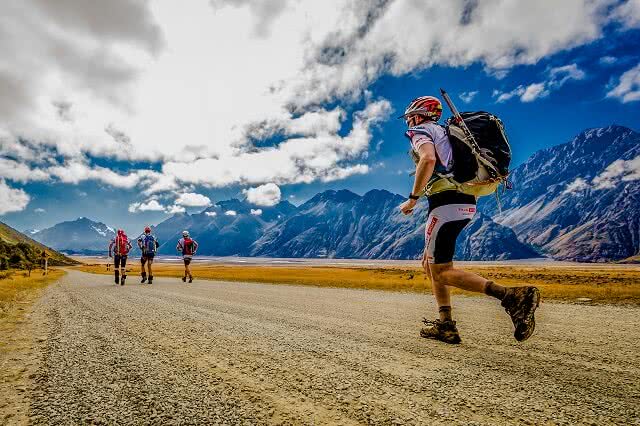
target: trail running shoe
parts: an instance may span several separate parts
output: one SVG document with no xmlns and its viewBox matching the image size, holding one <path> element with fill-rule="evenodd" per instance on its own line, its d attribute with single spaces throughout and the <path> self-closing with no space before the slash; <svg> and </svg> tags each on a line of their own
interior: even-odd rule
<svg viewBox="0 0 640 426">
<path fill-rule="evenodd" d="M 183 282 L 186 282 L 186 276 L 183 276 L 182 279 Z"/>
<path fill-rule="evenodd" d="M 114 278 L 115 284 L 119 284 L 120 282 L 119 275 L 120 274 L 116 272 L 114 275 L 115 279 Z"/>
<path fill-rule="evenodd" d="M 533 334 L 535 327 L 535 320 L 534 315 L 535 311 L 539 305 L 540 299 L 540 294 L 538 288 L 531 286 L 509 288 L 501 304 L 510 316 L 515 327 L 514 338 L 520 342 L 527 340 Z"/>
<path fill-rule="evenodd" d="M 149 276 L 148 283 L 148 284 L 152 284 L 153 280 L 153 276 Z"/>
<path fill-rule="evenodd" d="M 143 283 L 145 283 L 146 279 L 147 278 L 143 276 L 140 282 Z"/>
<path fill-rule="evenodd" d="M 427 327 L 420 329 L 420 336 L 424 338 L 439 340 L 449 344 L 459 344 L 461 341 L 456 325 L 456 321 L 443 321 L 438 319 L 434 320 L 427 320 L 426 318 L 422 321 Z"/>
<path fill-rule="evenodd" d="M 189 279 L 189 283 L 192 283 L 193 281 L 193 277 L 190 277 Z"/>
<path fill-rule="evenodd" d="M 126 285 L 125 284 L 126 275 L 123 275 L 120 281 L 120 285 L 122 286 Z"/>
</svg>

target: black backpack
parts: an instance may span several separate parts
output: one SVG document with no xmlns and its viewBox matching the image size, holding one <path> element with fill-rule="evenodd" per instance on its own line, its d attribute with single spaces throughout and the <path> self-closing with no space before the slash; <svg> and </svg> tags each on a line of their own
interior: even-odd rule
<svg viewBox="0 0 640 426">
<path fill-rule="evenodd" d="M 496 116 L 483 110 L 473 112 L 462 112 L 460 115 L 473 136 L 480 150 L 481 157 L 488 161 L 495 167 L 482 167 L 480 162 L 473 153 L 471 145 L 467 140 L 464 132 L 452 116 L 446 121 L 445 126 L 452 147 L 453 163 L 453 178 L 460 183 L 468 182 L 479 176 L 479 172 L 488 173 L 488 177 L 494 179 L 504 178 L 508 175 L 511 158 L 511 151 L 507 136 L 502 121 Z"/>
</svg>

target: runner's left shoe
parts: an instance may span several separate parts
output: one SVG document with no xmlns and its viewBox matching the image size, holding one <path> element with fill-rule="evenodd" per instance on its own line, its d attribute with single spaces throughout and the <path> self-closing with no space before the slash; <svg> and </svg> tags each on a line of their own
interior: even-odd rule
<svg viewBox="0 0 640 426">
<path fill-rule="evenodd" d="M 535 311 L 539 305 L 540 301 L 540 294 L 538 288 L 531 286 L 509 288 L 501 304 L 510 316 L 515 327 L 514 337 L 519 342 L 527 340 L 533 333 L 535 329 Z"/>
<path fill-rule="evenodd" d="M 443 321 L 439 319 L 433 320 L 427 320 L 426 318 L 422 321 L 427 327 L 420 329 L 420 337 L 437 340 L 450 344 L 459 344 L 461 341 L 456 325 L 456 321 Z"/>
</svg>

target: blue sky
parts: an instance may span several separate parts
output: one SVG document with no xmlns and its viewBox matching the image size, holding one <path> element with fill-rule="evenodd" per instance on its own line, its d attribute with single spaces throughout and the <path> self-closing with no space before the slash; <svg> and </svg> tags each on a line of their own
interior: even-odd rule
<svg viewBox="0 0 640 426">
<path fill-rule="evenodd" d="M 63 38 L 76 61 L 61 70 L 56 58 L 42 64 L 41 73 L 21 75 L 31 56 L 15 60 L 15 75 L 0 75 L 10 84 L 21 76 L 39 90 L 11 86 L 25 105 L 0 105 L 0 111 L 6 118 L 0 124 L 0 196 L 5 206 L 0 219 L 18 229 L 41 228 L 82 216 L 129 229 L 160 222 L 176 211 L 194 212 L 217 200 L 248 197 L 263 206 L 281 199 L 298 204 L 325 189 L 348 188 L 360 194 L 377 187 L 405 195 L 412 185 L 403 121 L 395 119 L 412 98 L 447 88 L 460 110 L 489 110 L 504 119 L 517 166 L 539 149 L 565 142 L 584 129 L 617 123 L 640 131 L 640 6 L 637 1 L 568 2 L 551 10 L 539 10 L 523 1 L 520 15 L 511 2 L 494 5 L 503 22 L 485 29 L 482 6 L 470 6 L 470 23 L 450 22 L 459 40 L 430 27 L 428 19 L 416 32 L 433 41 L 415 40 L 396 23 L 421 24 L 409 1 L 391 1 L 376 9 L 375 19 L 365 12 L 372 2 L 345 1 L 341 14 L 316 6 L 311 12 L 284 0 L 274 17 L 251 2 L 241 7 L 223 1 L 199 4 L 192 10 L 175 10 L 169 2 L 160 2 L 149 9 L 127 0 L 118 0 L 113 6 L 128 9 L 143 26 L 119 22 L 88 31 L 85 24 L 102 11 L 78 7 L 64 16 L 64 28 L 98 50 L 80 50 L 70 39 Z M 50 19 L 50 24 L 62 26 L 59 10 L 39 10 L 28 2 L 8 14 L 14 20 Z M 14 35 L 14 48 L 44 49 L 49 37 Z M 233 34 L 241 50 L 219 45 L 225 34 L 239 31 L 233 22 L 248 22 L 242 33 Z M 465 6 L 452 1 L 441 20 L 464 14 Z M 566 14 L 576 21 L 559 30 L 553 26 L 554 16 Z M 124 58 L 127 66 L 114 66 L 113 58 Z M 549 27 L 540 27 L 533 21 L 550 20 Z M 89 76 L 81 65 L 86 61 L 93 68 Z M 512 20 L 522 19 L 515 30 L 509 26 Z M 307 22 L 310 12 L 319 15 Z"/>
</svg>

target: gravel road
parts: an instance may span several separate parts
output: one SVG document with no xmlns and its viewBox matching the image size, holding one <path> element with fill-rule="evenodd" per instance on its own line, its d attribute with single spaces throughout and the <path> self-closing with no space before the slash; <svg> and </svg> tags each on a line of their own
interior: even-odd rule
<svg viewBox="0 0 640 426">
<path fill-rule="evenodd" d="M 115 286 L 110 277 L 71 271 L 64 279 L 50 287 L 36 305 L 29 321 L 38 334 L 33 350 L 37 359 L 26 385 L 29 403 L 28 420 L 35 424 L 213 424 L 540 424 L 640 424 L 640 351 L 639 308 L 542 303 L 537 315 L 538 327 L 535 336 L 521 345 L 512 340 L 510 322 L 496 301 L 486 298 L 456 297 L 454 310 L 464 343 L 457 347 L 418 338 L 421 316 L 435 311 L 433 298 L 425 295 L 357 290 L 202 281 L 186 284 L 176 279 L 158 278 L 152 286 L 139 284 L 133 275 L 125 287 Z"/>
</svg>

